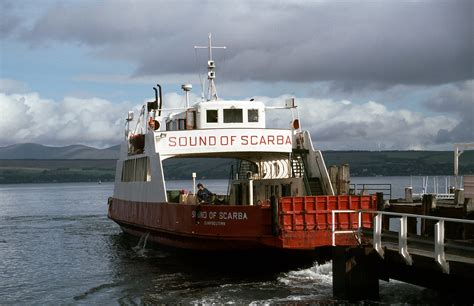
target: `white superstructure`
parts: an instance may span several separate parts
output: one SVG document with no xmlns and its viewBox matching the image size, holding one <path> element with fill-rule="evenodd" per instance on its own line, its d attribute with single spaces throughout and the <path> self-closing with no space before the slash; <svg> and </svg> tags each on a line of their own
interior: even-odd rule
<svg viewBox="0 0 474 306">
<path fill-rule="evenodd" d="M 294 99 L 290 99 L 281 109 L 291 110 L 291 126 L 286 129 L 268 129 L 265 124 L 266 108 L 262 102 L 253 101 L 222 100 L 218 99 L 215 83 L 214 63 L 211 51 L 213 47 L 209 36 L 208 79 L 209 83 L 208 98 L 189 107 L 187 94 L 193 86 L 186 84 L 182 87 L 186 95 L 186 108 L 172 114 L 162 115 L 166 110 L 162 106 L 161 89 L 159 85 L 160 97 L 144 105 L 137 121 L 137 126 L 132 132 L 129 127 L 131 115 L 127 117 L 126 136 L 121 148 L 120 158 L 117 163 L 114 198 L 129 201 L 156 203 L 163 203 L 171 201 L 167 195 L 162 163 L 166 159 L 180 157 L 224 157 L 239 160 L 239 167 L 233 171 L 228 195 L 224 195 L 226 204 L 249 205 L 267 202 L 271 196 L 299 196 L 319 194 L 334 195 L 334 193 L 321 152 L 314 149 L 309 133 L 301 129 L 300 122 Z"/>
</svg>

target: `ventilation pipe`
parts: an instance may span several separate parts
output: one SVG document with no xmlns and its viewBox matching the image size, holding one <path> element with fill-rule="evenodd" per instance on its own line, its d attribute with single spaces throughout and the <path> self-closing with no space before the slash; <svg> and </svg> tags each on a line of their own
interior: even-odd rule
<svg viewBox="0 0 474 306">
<path fill-rule="evenodd" d="M 160 84 L 157 84 L 157 86 L 159 90 L 159 103 L 158 112 L 158 116 L 161 116 L 161 112 L 163 103 L 162 96 L 162 88 Z M 154 86 L 155 94 L 155 98 L 157 102 L 158 100 L 157 93 L 155 92 L 157 92 L 155 87 Z"/>
</svg>

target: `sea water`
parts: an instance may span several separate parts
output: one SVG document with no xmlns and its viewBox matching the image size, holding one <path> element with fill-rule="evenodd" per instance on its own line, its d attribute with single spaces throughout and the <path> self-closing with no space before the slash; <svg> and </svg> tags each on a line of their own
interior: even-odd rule
<svg viewBox="0 0 474 306">
<path fill-rule="evenodd" d="M 232 259 L 208 260 L 192 255 L 147 245 L 146 239 L 133 239 L 123 234 L 118 225 L 107 218 L 107 199 L 113 193 L 113 184 L 82 183 L 66 184 L 45 184 L 0 185 L 0 304 L 92 304 L 197 303 L 201 304 L 222 303 L 240 304 L 297 303 L 332 303 L 337 301 L 332 298 L 332 268 L 330 262 L 288 269 L 277 266 L 261 270 L 252 265 L 252 257 Z M 428 303 L 436 301 L 436 294 L 429 290 L 396 281 L 380 282 L 381 303 Z M 353 182 L 398 184 L 401 188 L 411 181 L 409 177 L 397 178 L 353 178 Z M 218 193 L 227 191 L 227 180 L 207 180 L 202 182 L 212 191 Z M 167 188 L 179 189 L 187 188 L 192 190 L 192 181 L 170 181 Z"/>
</svg>

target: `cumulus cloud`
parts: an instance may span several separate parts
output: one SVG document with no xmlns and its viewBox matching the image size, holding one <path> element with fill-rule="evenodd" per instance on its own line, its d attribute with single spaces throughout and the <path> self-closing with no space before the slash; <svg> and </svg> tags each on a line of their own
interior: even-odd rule
<svg viewBox="0 0 474 306">
<path fill-rule="evenodd" d="M 451 132 L 457 125 L 459 121 L 443 115 L 426 117 L 419 113 L 404 109 L 400 110 L 389 110 L 382 104 L 372 101 L 360 104 L 345 100 L 336 101 L 328 99 L 298 98 L 297 103 L 304 129 L 310 130 L 315 144 L 320 149 L 378 150 L 383 149 L 429 149 L 436 145 L 436 140 L 441 129 L 445 128 Z M 40 97 L 38 93 L 16 94 L 9 94 L 0 93 L 0 112 L 2 116 L 0 123 L 0 145 L 29 142 L 53 145 L 83 144 L 98 147 L 104 147 L 118 144 L 122 139 L 126 112 L 133 109 L 137 113 L 141 105 L 125 102 L 118 104 L 100 98 L 83 99 L 72 97 L 67 97 L 60 101 L 56 101 Z M 282 110 L 267 110 L 267 126 L 287 128 L 291 120 L 290 112 Z M 185 99 L 181 94 L 169 93 L 164 96 L 165 108 L 185 107 Z M 254 97 L 270 106 L 282 106 L 288 95 L 276 97 Z M 201 97 L 191 94 L 191 104 L 199 101 Z M 287 118 L 283 112 L 287 112 Z"/>
<path fill-rule="evenodd" d="M 225 56 L 216 52 L 216 57 L 220 57 L 219 65 L 224 65 L 228 80 L 292 81 L 297 82 L 331 81 L 343 88 L 359 87 L 375 83 L 380 87 L 398 84 L 439 84 L 464 80 L 472 78 L 473 49 L 472 38 L 472 16 L 473 2 L 469 0 L 449 1 L 378 2 L 370 1 L 354 3 L 323 1 L 314 2 L 300 1 L 281 2 L 267 1 L 210 1 L 188 2 L 150 1 L 116 1 L 106 0 L 97 5 L 95 1 L 59 3 L 51 6 L 38 18 L 33 21 L 31 27 L 18 34 L 22 39 L 33 44 L 45 44 L 56 41 L 78 43 L 89 47 L 96 56 L 133 62 L 137 65 L 136 75 L 156 75 L 194 72 L 196 67 L 192 46 L 206 44 L 207 32 L 213 32 L 215 43 L 228 45 Z"/>
<path fill-rule="evenodd" d="M 447 116 L 426 116 L 420 113 L 404 109 L 390 110 L 382 104 L 372 101 L 360 104 L 353 103 L 346 100 L 337 101 L 326 99 L 298 98 L 297 103 L 299 107 L 303 128 L 310 130 L 315 146 L 321 149 L 342 150 L 381 150 L 432 149 L 436 147 L 436 139 L 438 131 L 442 128 L 446 128 L 450 130 L 455 127 L 458 121 Z M 277 98 L 271 98 L 259 97 L 258 99 L 273 105 L 281 105 L 288 96 L 282 96 Z M 274 111 L 269 114 L 269 120 L 275 125 L 279 124 L 282 117 Z"/>
<path fill-rule="evenodd" d="M 447 85 L 424 103 L 427 107 L 435 111 L 446 114 L 455 114 L 461 119 L 457 125 L 451 129 L 446 128 L 442 128 L 437 132 L 436 142 L 441 144 L 445 143 L 474 142 L 474 81 L 470 80 L 465 82 Z"/>
<path fill-rule="evenodd" d="M 12 94 L 0 93 L 0 146 L 30 142 L 48 145 L 61 145 L 82 144 L 101 148 L 118 144 L 123 140 L 126 113 L 130 110 L 134 110 L 136 119 L 143 104 L 127 102 L 118 103 L 98 98 L 88 98 L 66 97 L 60 101 L 43 98 L 37 93 L 31 92 L 22 94 Z M 166 103 L 164 108 L 176 108 L 185 106 L 185 100 L 183 96 L 176 93 L 168 93 L 162 98 Z M 191 94 L 191 100 L 196 103 L 200 98 Z M 135 120 L 130 127 L 135 128 Z M 152 97 L 146 101 L 153 101 Z"/>
<path fill-rule="evenodd" d="M 97 98 L 83 99 L 68 97 L 59 102 L 48 99 L 42 98 L 36 93 L 18 94 L 9 94 L 0 93 L 0 112 L 2 116 L 0 123 L 0 145 L 7 145 L 17 143 L 31 142 L 52 145 L 86 144 L 98 147 L 103 147 L 117 144 L 123 136 L 124 117 L 127 111 L 135 106 L 129 103 L 114 104 L 109 101 Z"/>
</svg>

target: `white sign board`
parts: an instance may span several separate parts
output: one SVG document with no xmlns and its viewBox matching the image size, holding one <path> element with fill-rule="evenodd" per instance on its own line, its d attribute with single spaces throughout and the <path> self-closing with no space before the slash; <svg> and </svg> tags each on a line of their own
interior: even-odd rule
<svg viewBox="0 0 474 306">
<path fill-rule="evenodd" d="M 176 131 L 156 132 L 155 137 L 156 151 L 163 155 L 207 153 L 238 152 L 277 152 L 290 153 L 292 150 L 292 135 L 291 130 L 267 129 L 224 129 L 214 130 L 190 130 Z"/>
</svg>

